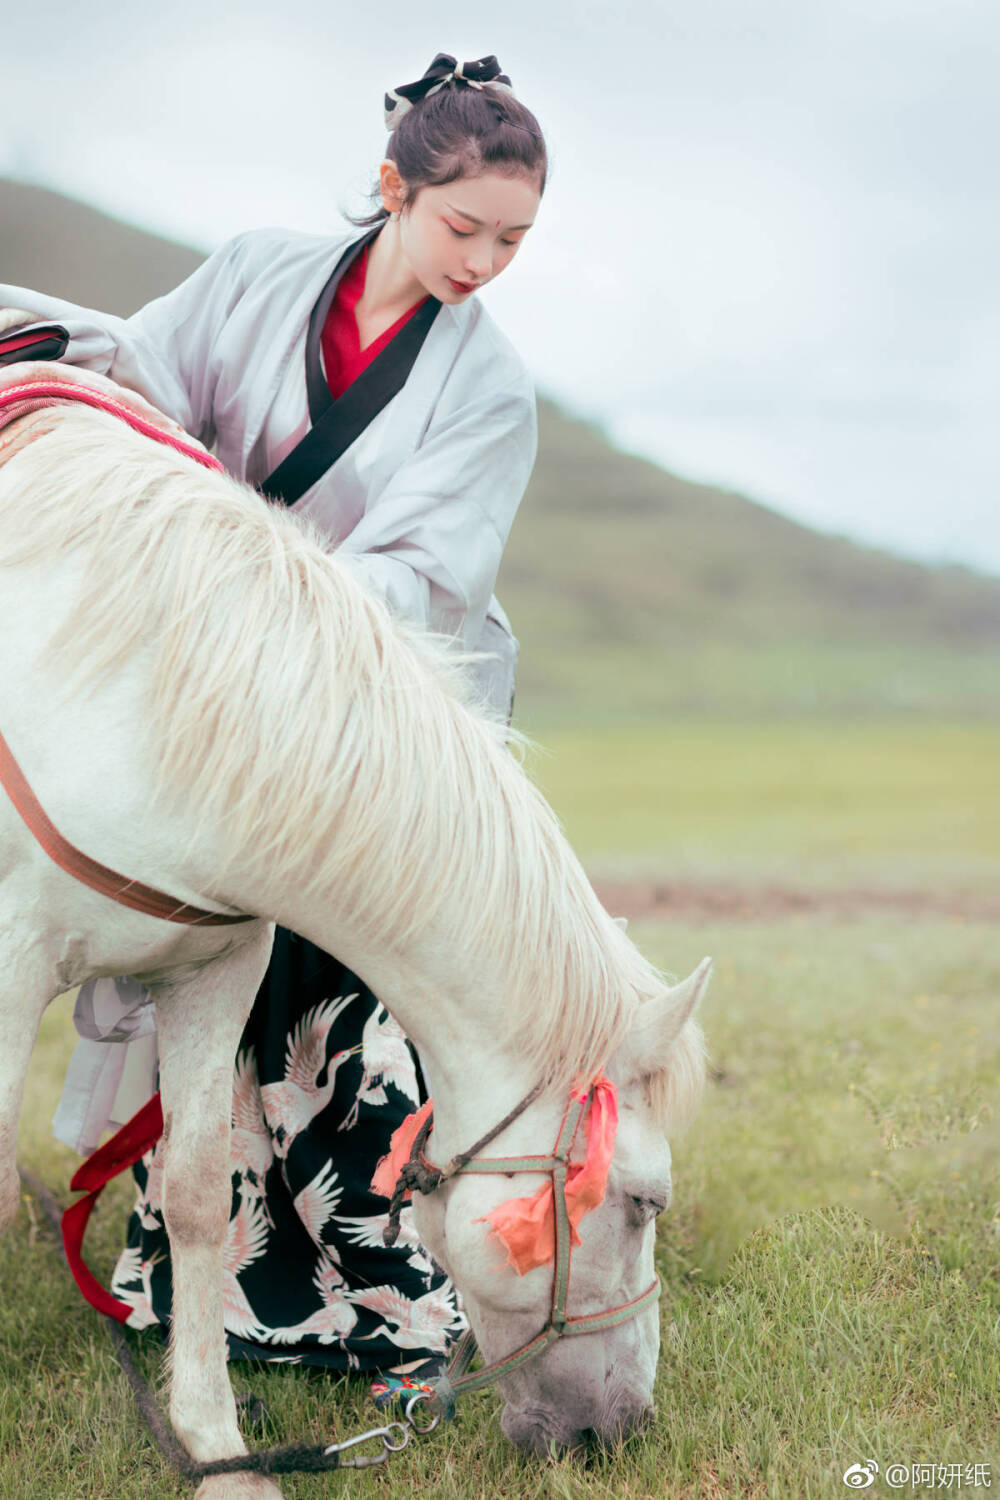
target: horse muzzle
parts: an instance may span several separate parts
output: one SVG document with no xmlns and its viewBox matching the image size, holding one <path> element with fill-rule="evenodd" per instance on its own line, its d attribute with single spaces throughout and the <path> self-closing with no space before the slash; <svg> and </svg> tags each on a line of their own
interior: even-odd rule
<svg viewBox="0 0 1000 1500">
<path fill-rule="evenodd" d="M 501 1426 L 505 1436 L 523 1451 L 542 1456 L 551 1452 L 584 1461 L 600 1452 L 612 1450 L 631 1437 L 640 1436 L 649 1430 L 656 1408 L 637 1398 L 634 1402 L 617 1402 L 613 1411 L 603 1414 L 595 1425 L 583 1425 L 587 1413 L 579 1413 L 576 1422 L 572 1412 L 562 1407 L 558 1412 L 537 1408 L 517 1410 L 508 1404 L 501 1418 Z"/>
</svg>

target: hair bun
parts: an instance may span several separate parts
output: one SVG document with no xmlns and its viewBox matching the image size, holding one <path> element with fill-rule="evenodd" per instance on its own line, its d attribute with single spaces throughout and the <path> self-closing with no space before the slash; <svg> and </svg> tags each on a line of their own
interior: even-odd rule
<svg viewBox="0 0 1000 1500">
<path fill-rule="evenodd" d="M 453 81 L 480 90 L 491 88 L 513 95 L 511 79 L 502 72 L 495 54 L 461 64 L 450 54 L 438 53 L 421 78 L 412 83 L 401 85 L 384 96 L 384 120 L 387 129 L 391 132 L 406 112 Z"/>
</svg>

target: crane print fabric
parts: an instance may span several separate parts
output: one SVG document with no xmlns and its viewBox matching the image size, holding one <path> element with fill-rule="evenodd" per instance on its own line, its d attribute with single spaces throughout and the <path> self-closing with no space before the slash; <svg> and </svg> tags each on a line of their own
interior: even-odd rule
<svg viewBox="0 0 1000 1500">
<path fill-rule="evenodd" d="M 369 1188 L 375 1165 L 388 1149 L 391 1134 L 422 1100 L 413 1053 L 397 1023 L 361 981 L 331 956 L 288 931 L 277 929 L 274 953 L 245 1030 L 234 1069 L 231 1218 L 225 1252 L 225 1321 L 231 1358 L 304 1362 L 346 1371 L 383 1369 L 444 1350 L 466 1325 L 453 1287 L 424 1251 L 416 1236 L 409 1207 L 402 1211 L 400 1238 L 391 1250 L 381 1243 L 388 1205 Z M 128 1324 L 138 1328 L 169 1324 L 171 1290 L 169 1248 L 162 1216 L 162 1142 L 134 1168 L 139 1194 L 112 1283 L 115 1294 L 134 1308 Z"/>
</svg>

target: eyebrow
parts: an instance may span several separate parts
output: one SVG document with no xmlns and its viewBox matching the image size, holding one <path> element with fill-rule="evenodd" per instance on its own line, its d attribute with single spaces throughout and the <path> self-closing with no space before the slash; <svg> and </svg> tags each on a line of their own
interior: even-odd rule
<svg viewBox="0 0 1000 1500">
<path fill-rule="evenodd" d="M 471 222 L 479 227 L 484 227 L 483 221 L 479 220 L 472 215 L 461 209 L 453 205 L 446 203 L 446 207 L 451 211 Z M 525 230 L 531 227 L 534 221 L 531 221 L 525 224 L 508 227 L 514 231 Z"/>
</svg>

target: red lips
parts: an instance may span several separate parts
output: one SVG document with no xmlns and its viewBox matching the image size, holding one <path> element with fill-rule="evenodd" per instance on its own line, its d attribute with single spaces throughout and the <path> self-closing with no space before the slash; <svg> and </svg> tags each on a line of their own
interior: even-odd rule
<svg viewBox="0 0 1000 1500">
<path fill-rule="evenodd" d="M 471 284 L 458 281 L 449 276 L 447 278 L 455 290 L 464 293 L 473 292 L 476 288 L 476 284 Z"/>
</svg>

